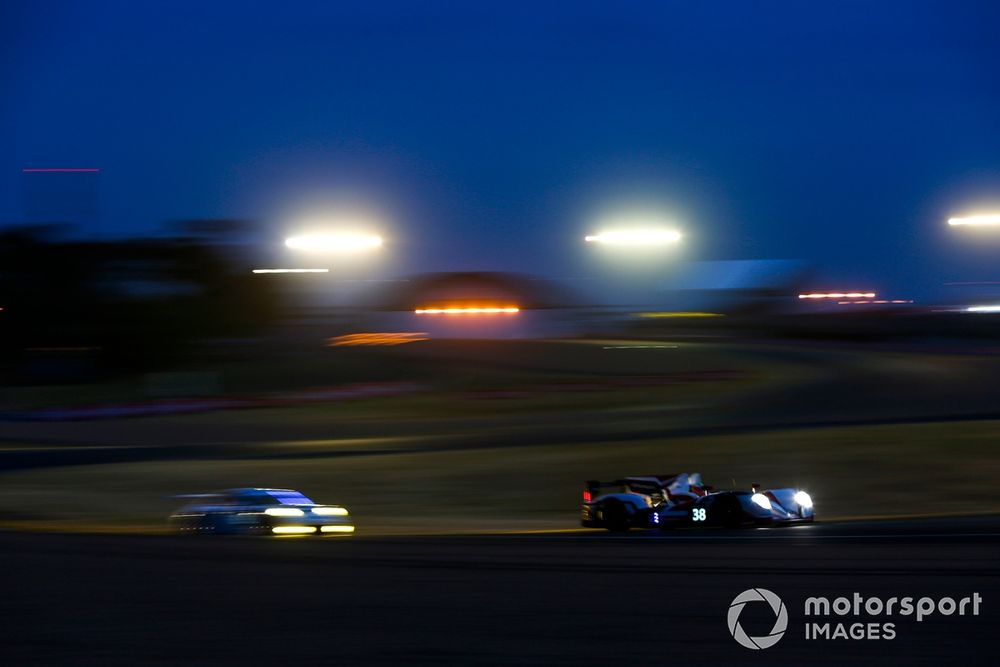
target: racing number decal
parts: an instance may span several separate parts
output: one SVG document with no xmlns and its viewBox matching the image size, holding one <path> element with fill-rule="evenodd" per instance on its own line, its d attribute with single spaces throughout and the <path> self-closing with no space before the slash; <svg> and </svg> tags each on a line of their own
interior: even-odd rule
<svg viewBox="0 0 1000 667">
<path fill-rule="evenodd" d="M 692 510 L 692 517 L 693 521 L 705 521 L 707 518 L 707 513 L 706 509 L 702 508 L 696 508 Z"/>
</svg>

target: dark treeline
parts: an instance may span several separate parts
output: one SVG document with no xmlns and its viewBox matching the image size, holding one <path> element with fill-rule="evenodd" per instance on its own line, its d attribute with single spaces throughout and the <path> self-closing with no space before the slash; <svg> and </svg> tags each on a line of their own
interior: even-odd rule
<svg viewBox="0 0 1000 667">
<path fill-rule="evenodd" d="M 151 369 L 182 360 L 192 342 L 208 338 L 250 335 L 274 319 L 277 304 L 274 295 L 217 246 L 193 237 L 136 240 L 84 241 L 61 239 L 48 228 L 15 228 L 0 234 L 0 353 L 12 379 L 40 379 L 22 376 L 36 374 L 39 368 L 67 367 L 82 360 L 97 372 Z"/>
</svg>

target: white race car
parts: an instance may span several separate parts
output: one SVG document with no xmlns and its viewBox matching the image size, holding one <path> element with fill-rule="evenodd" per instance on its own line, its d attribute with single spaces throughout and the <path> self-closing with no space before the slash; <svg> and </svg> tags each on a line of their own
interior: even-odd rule
<svg viewBox="0 0 1000 667">
<path fill-rule="evenodd" d="M 318 505 L 298 491 L 283 489 L 255 488 L 238 488 L 213 493 L 186 495 L 190 502 L 170 515 L 168 521 L 176 530 L 193 534 L 303 535 L 351 535 L 356 528 L 347 509 L 337 505 Z"/>
</svg>

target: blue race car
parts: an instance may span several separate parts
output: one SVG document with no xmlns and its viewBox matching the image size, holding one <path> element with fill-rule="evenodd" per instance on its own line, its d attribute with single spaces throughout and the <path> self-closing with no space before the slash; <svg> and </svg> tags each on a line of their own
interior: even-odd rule
<svg viewBox="0 0 1000 667">
<path fill-rule="evenodd" d="M 809 522 L 814 520 L 813 502 L 808 493 L 800 489 L 784 488 L 763 490 L 755 483 L 750 491 L 717 491 L 711 486 L 703 484 L 699 473 L 636 476 L 608 482 L 587 481 L 583 496 L 581 524 L 585 527 L 605 528 L 611 531 L 626 531 L 632 528 L 660 528 L 718 526 L 732 527 L 770 525 Z"/>
</svg>

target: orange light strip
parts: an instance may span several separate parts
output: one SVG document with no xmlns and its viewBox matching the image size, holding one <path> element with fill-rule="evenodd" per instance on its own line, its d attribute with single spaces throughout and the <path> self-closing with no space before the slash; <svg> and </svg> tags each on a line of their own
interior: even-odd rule
<svg viewBox="0 0 1000 667">
<path fill-rule="evenodd" d="M 452 314 L 515 314 L 520 312 L 520 308 L 512 306 L 507 307 L 455 307 L 433 308 L 419 308 L 414 310 L 414 314 L 423 315 Z"/>
<path fill-rule="evenodd" d="M 848 292 L 844 293 L 838 292 L 833 293 L 815 293 L 799 294 L 798 299 L 833 299 L 856 298 L 875 298 L 875 292 Z"/>
<path fill-rule="evenodd" d="M 326 341 L 328 346 L 388 346 L 404 344 L 428 339 L 427 333 L 417 332 L 385 332 L 383 333 L 364 333 L 348 334 L 330 338 Z"/>
</svg>

